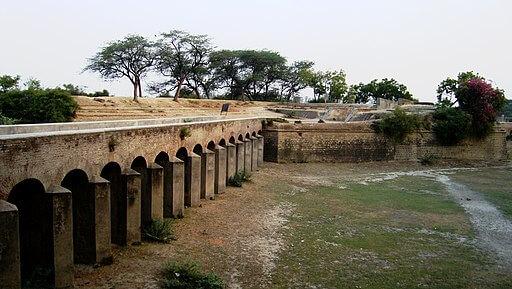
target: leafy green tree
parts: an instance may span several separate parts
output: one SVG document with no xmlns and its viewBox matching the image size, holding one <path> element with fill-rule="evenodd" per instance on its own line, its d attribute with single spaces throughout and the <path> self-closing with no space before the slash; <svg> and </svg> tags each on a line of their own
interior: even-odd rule
<svg viewBox="0 0 512 289">
<path fill-rule="evenodd" d="M 257 99 L 264 100 L 270 100 L 277 95 L 271 92 L 273 88 L 284 76 L 286 69 L 286 59 L 276 52 L 269 51 L 241 50 L 223 50 L 213 52 L 210 57 L 211 66 L 219 82 L 221 88 L 227 88 L 229 91 L 229 96 L 233 98 L 243 98 L 247 97 L 251 100 Z"/>
<path fill-rule="evenodd" d="M 68 92 L 72 95 L 87 95 L 87 94 L 84 90 L 84 88 L 77 85 L 69 84 L 62 84 L 63 90 L 64 90 Z"/>
<path fill-rule="evenodd" d="M 439 105 L 436 109 L 433 115 L 433 125 L 432 129 L 438 141 L 443 145 L 454 145 L 458 144 L 467 137 L 470 131 L 471 123 L 471 116 L 459 108 L 452 107 L 445 105 Z"/>
<path fill-rule="evenodd" d="M 375 101 L 380 98 L 397 101 L 400 99 L 415 100 L 405 85 L 399 83 L 394 79 L 389 79 L 385 78 L 380 81 L 376 79 L 366 84 L 360 83 L 356 85 L 352 85 L 350 89 L 350 95 L 356 103 L 366 103 L 372 100 Z"/>
<path fill-rule="evenodd" d="M 419 116 L 414 114 L 407 114 L 404 110 L 400 108 L 396 108 L 391 114 L 387 115 L 382 119 L 374 123 L 374 127 L 375 131 L 379 133 L 383 133 L 389 138 L 396 144 L 403 143 L 409 134 L 419 130 L 423 127 L 423 122 Z"/>
<path fill-rule="evenodd" d="M 3 75 L 1 76 L 0 77 L 0 93 L 3 93 L 13 89 L 18 89 L 19 86 L 20 76 L 17 76 Z"/>
<path fill-rule="evenodd" d="M 438 102 L 447 105 L 452 106 L 457 103 L 456 94 L 460 86 L 466 82 L 471 79 L 483 79 L 482 77 L 472 71 L 464 72 L 458 74 L 457 80 L 449 77 L 440 83 L 437 89 L 437 94 Z"/>
<path fill-rule="evenodd" d="M 296 96 L 300 90 L 305 89 L 308 85 L 313 74 L 314 73 L 312 69 L 314 63 L 310 61 L 297 61 L 288 66 L 283 73 L 283 77 L 280 81 L 281 87 L 281 95 L 284 96 L 286 101 L 290 101 L 292 97 Z"/>
<path fill-rule="evenodd" d="M 135 35 L 129 35 L 123 39 L 109 43 L 104 47 L 94 56 L 88 60 L 89 63 L 84 70 L 89 71 L 98 72 L 104 78 L 109 80 L 122 78 L 125 77 L 129 79 L 133 86 L 133 96 L 134 100 L 142 96 L 142 90 L 141 79 L 146 76 L 153 66 L 155 61 L 154 44 L 141 36 Z"/>
<path fill-rule="evenodd" d="M 212 50 L 212 46 L 208 37 L 204 35 L 192 35 L 186 32 L 177 30 L 173 30 L 168 33 L 163 33 L 161 39 L 157 42 L 156 63 L 156 67 L 159 72 L 169 80 L 159 83 L 152 84 L 152 90 L 159 93 L 168 93 L 171 91 L 175 91 L 174 99 L 178 101 L 183 85 L 186 84 L 196 93 L 197 97 L 200 97 L 199 89 L 202 88 L 208 94 L 212 91 L 211 86 L 207 79 L 209 73 L 207 68 L 209 61 L 209 55 Z"/>
<path fill-rule="evenodd" d="M 25 87 L 29 90 L 38 90 L 42 89 L 42 86 L 40 81 L 34 78 L 29 78 L 24 84 Z"/>
<path fill-rule="evenodd" d="M 320 71 L 314 72 L 309 79 L 309 85 L 313 90 L 315 102 L 319 102 L 322 100 L 325 102 L 337 102 L 342 101 L 345 99 L 348 88 L 346 81 L 346 73 L 342 70 L 337 71 Z"/>
</svg>

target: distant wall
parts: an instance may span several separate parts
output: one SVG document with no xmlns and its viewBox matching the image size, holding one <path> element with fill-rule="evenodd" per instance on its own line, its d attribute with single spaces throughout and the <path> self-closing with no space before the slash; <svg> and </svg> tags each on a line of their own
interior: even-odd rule
<svg viewBox="0 0 512 289">
<path fill-rule="evenodd" d="M 410 135 L 404 144 L 395 145 L 384 136 L 375 133 L 368 123 L 322 123 L 306 124 L 274 123 L 273 125 L 265 128 L 263 132 L 265 139 L 265 160 L 282 163 L 291 162 L 357 162 L 395 160 L 416 160 L 431 153 L 443 159 L 478 160 L 498 161 L 507 159 L 507 151 L 504 131 L 496 131 L 484 141 L 467 141 L 457 146 L 447 147 L 438 145 L 433 134 L 427 131 Z"/>
</svg>

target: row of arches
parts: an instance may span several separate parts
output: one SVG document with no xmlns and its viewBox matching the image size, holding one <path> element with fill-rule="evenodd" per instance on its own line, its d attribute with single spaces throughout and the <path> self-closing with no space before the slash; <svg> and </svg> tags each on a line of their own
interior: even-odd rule
<svg viewBox="0 0 512 289">
<path fill-rule="evenodd" d="M 67 194 L 57 194 L 53 187 L 47 188 L 36 178 L 24 180 L 14 186 L 6 200 L 18 208 L 19 222 L 19 245 L 21 280 L 34 286 L 60 287 L 70 282 L 69 277 L 63 277 L 64 273 L 59 271 L 66 267 L 56 262 L 61 262 L 57 255 L 72 252 L 69 263 L 90 264 L 112 261 L 109 244 L 124 245 L 141 241 L 141 229 L 155 219 L 166 217 L 182 217 L 184 208 L 197 205 L 200 200 L 212 198 L 218 193 L 222 193 L 228 179 L 234 172 L 244 169 L 255 170 L 262 161 L 263 145 L 263 138 L 257 132 L 227 139 L 222 139 L 218 142 L 211 141 L 206 144 L 197 144 L 190 150 L 183 146 L 174 152 L 160 151 L 152 160 L 142 156 L 135 157 L 128 168 L 124 168 L 117 162 L 110 162 L 103 166 L 99 174 L 100 178 L 90 177 L 85 171 L 78 169 L 71 170 L 61 179 L 60 187 L 67 190 Z M 70 217 L 70 228 L 66 228 L 65 222 L 66 216 Z M 66 202 L 71 205 L 66 209 Z"/>
</svg>

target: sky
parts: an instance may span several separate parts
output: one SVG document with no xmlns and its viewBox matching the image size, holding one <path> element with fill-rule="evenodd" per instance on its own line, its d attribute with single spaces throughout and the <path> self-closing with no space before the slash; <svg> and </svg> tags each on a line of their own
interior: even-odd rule
<svg viewBox="0 0 512 289">
<path fill-rule="evenodd" d="M 290 61 L 301 60 L 315 61 L 317 70 L 345 70 L 349 84 L 367 82 L 377 78 L 393 78 L 406 85 L 415 97 L 424 101 L 434 101 L 436 87 L 444 78 L 456 76 L 459 72 L 471 70 L 478 72 L 504 90 L 508 98 L 512 98 L 512 15 L 512 1 L 508 0 L 360 0 L 356 1 L 332 0 L 260 0 L 256 1 L 214 0 L 162 1 L 104 0 L 72 1 L 68 0 L 2 0 L 0 7 L 1 40 L 0 45 L 0 75 L 6 74 L 39 79 L 44 86 L 53 87 L 68 83 L 85 86 L 89 92 L 105 89 L 116 95 L 130 96 L 132 89 L 129 80 L 104 81 L 96 74 L 82 71 L 90 57 L 109 41 L 120 39 L 129 34 L 138 34 L 149 37 L 174 29 L 187 31 L 193 34 L 208 34 L 218 49 L 265 49 L 277 51 Z"/>
</svg>

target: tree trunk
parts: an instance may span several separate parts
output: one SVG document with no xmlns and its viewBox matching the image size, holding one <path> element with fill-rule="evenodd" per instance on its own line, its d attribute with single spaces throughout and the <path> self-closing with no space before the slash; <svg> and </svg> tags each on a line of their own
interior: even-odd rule
<svg viewBox="0 0 512 289">
<path fill-rule="evenodd" d="M 136 101 L 138 100 L 138 86 L 137 82 L 133 82 L 134 89 L 133 92 L 133 100 Z"/>
<path fill-rule="evenodd" d="M 198 99 L 200 99 L 201 98 L 200 93 L 198 87 L 194 87 L 193 89 Z"/>
<path fill-rule="evenodd" d="M 140 78 L 137 78 L 138 89 L 139 97 L 140 97 L 144 96 L 142 94 L 142 87 Z"/>
<path fill-rule="evenodd" d="M 176 91 L 174 98 L 174 101 L 178 101 L 178 99 L 179 99 L 182 86 L 185 79 L 183 76 L 181 79 L 179 79 Z"/>
</svg>

